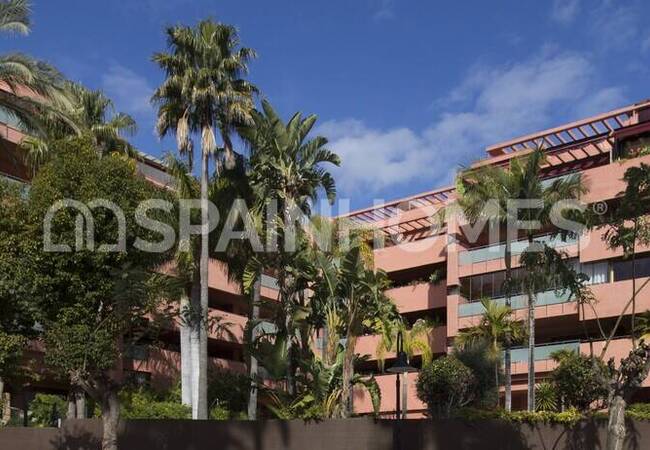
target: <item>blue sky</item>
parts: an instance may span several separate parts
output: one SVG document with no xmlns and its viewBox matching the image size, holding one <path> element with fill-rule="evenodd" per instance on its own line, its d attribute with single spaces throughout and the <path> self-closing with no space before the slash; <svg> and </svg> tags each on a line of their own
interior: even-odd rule
<svg viewBox="0 0 650 450">
<path fill-rule="evenodd" d="M 2 37 L 0 51 L 22 51 L 46 60 L 61 69 L 68 77 L 94 88 L 102 88 L 113 98 L 119 110 L 133 114 L 141 127 L 133 142 L 144 151 L 159 156 L 174 148 L 172 140 L 160 142 L 153 134 L 154 112 L 147 99 L 163 75 L 149 60 L 153 52 L 164 49 L 163 26 L 180 23 L 191 24 L 207 16 L 238 26 L 243 44 L 256 49 L 260 57 L 252 64 L 250 78 L 285 117 L 297 111 L 319 115 L 318 132 L 330 138 L 332 148 L 342 155 L 343 165 L 336 173 L 340 196 L 349 197 L 353 208 L 372 205 L 374 199 L 394 199 L 448 184 L 458 166 L 483 156 L 486 145 L 650 97 L 650 31 L 643 22 L 650 14 L 650 4 L 639 0 L 485 1 L 432 2 L 421 0 L 240 1 L 190 0 L 56 0 L 34 0 L 34 31 L 29 37 Z"/>
</svg>

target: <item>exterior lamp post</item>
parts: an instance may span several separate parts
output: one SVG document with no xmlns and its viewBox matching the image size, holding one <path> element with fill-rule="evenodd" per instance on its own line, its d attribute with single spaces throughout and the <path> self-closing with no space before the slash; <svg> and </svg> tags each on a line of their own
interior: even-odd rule
<svg viewBox="0 0 650 450">
<path fill-rule="evenodd" d="M 388 368 L 387 372 L 396 374 L 396 419 L 401 420 L 406 412 L 402 412 L 400 406 L 401 394 L 400 390 L 401 386 L 400 381 L 400 374 L 416 372 L 418 370 L 409 365 L 407 356 L 403 349 L 403 338 L 402 333 L 400 330 L 397 335 L 397 347 L 396 360 L 392 367 Z"/>
</svg>

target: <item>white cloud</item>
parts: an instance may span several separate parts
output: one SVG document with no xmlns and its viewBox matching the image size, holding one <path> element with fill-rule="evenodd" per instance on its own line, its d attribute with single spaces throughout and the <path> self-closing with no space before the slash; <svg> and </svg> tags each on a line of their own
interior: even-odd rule
<svg viewBox="0 0 650 450">
<path fill-rule="evenodd" d="M 552 5 L 551 16 L 552 19 L 563 24 L 567 24 L 573 21 L 577 15 L 579 11 L 580 7 L 580 0 L 554 0 Z"/>
<path fill-rule="evenodd" d="M 425 130 L 414 130 L 409 128 L 375 129 L 355 119 L 325 122 L 317 131 L 330 139 L 332 149 L 342 157 L 342 166 L 336 173 L 341 192 L 348 195 L 357 193 L 372 194 L 387 194 L 390 188 L 426 180 L 431 187 L 449 183 L 458 167 L 485 156 L 484 148 L 499 141 L 559 124 L 558 120 L 573 119 L 620 105 L 625 99 L 618 87 L 600 86 L 594 75 L 594 66 L 588 58 L 578 54 L 546 52 L 525 61 L 501 67 L 474 67 L 466 78 L 440 104 L 455 106 L 456 111 L 441 114 Z"/>
<path fill-rule="evenodd" d="M 393 4 L 393 0 L 376 0 L 377 7 L 378 9 L 374 12 L 373 17 L 376 20 L 381 20 L 390 19 L 394 17 Z"/>
<path fill-rule="evenodd" d="M 150 103 L 150 98 L 153 92 L 153 90 L 146 78 L 119 64 L 112 64 L 104 75 L 102 75 L 102 87 L 114 102 L 118 110 L 134 115 L 149 115 L 153 113 L 153 109 Z"/>
</svg>

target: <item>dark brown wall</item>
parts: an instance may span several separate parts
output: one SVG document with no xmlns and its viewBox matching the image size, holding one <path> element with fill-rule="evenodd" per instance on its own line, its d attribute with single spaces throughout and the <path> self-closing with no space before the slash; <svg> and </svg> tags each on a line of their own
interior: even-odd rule
<svg viewBox="0 0 650 450">
<path fill-rule="evenodd" d="M 555 425 L 515 425 L 502 422 L 481 422 L 406 420 L 398 427 L 394 420 L 357 419 L 325 421 L 318 423 L 305 423 L 301 421 L 220 422 L 212 421 L 129 421 L 122 424 L 119 434 L 120 450 L 381 450 L 522 450 L 526 449 L 583 450 L 604 449 L 606 436 L 605 421 L 586 421 L 574 427 Z M 99 420 L 67 421 L 61 429 L 32 429 L 10 428 L 0 429 L 0 449 L 39 450 L 98 450 L 101 431 Z M 650 448 L 650 422 L 629 422 L 626 449 L 641 450 Z"/>
</svg>

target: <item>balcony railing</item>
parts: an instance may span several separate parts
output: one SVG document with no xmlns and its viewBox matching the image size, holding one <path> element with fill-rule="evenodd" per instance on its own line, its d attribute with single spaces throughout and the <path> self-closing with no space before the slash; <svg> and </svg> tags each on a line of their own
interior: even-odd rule
<svg viewBox="0 0 650 450">
<path fill-rule="evenodd" d="M 551 354 L 560 350 L 567 350 L 579 352 L 580 350 L 580 341 L 571 341 L 569 342 L 564 342 L 544 344 L 535 346 L 535 353 L 534 355 L 535 361 L 551 360 Z M 511 350 L 511 359 L 513 363 L 521 362 L 526 363 L 528 362 L 528 348 L 516 348 Z"/>
<path fill-rule="evenodd" d="M 505 258 L 505 244 L 498 244 L 462 251 L 459 255 L 459 266 L 499 259 Z M 578 240 L 577 237 L 572 237 L 568 236 L 564 241 L 559 236 L 553 237 L 549 235 L 544 236 L 536 237 L 533 241 L 541 243 L 545 243 L 551 247 L 558 248 L 576 244 Z M 518 255 L 524 252 L 528 245 L 527 240 L 518 240 L 511 243 L 511 251 L 512 255 Z"/>
<path fill-rule="evenodd" d="M 565 303 L 572 301 L 570 292 L 568 290 L 563 292 L 551 290 L 537 294 L 535 302 L 536 306 L 541 306 Z M 458 316 L 463 317 L 481 315 L 486 311 L 480 301 L 473 301 L 475 302 L 461 303 L 458 307 Z M 527 308 L 528 304 L 527 295 L 519 295 L 511 297 L 511 308 L 514 310 Z M 497 298 L 491 300 L 501 305 L 505 305 L 505 297 Z"/>
</svg>

